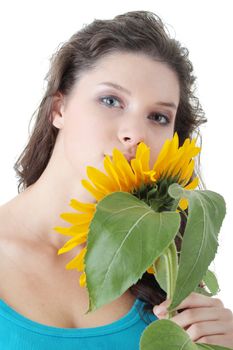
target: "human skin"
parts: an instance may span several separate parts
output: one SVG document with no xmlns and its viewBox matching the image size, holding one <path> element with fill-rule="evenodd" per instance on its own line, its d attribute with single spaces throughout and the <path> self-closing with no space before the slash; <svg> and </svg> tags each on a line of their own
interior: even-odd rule
<svg viewBox="0 0 233 350">
<path fill-rule="evenodd" d="M 84 74 L 74 87 L 72 94 L 59 109 L 58 113 L 54 112 L 53 124 L 60 129 L 61 142 L 63 142 L 66 159 L 75 171 L 75 173 L 85 177 L 85 167 L 90 164 L 103 169 L 103 160 L 104 154 L 110 154 L 115 147 L 134 156 L 137 145 L 140 141 L 144 141 L 151 149 L 151 165 L 153 164 L 165 140 L 173 136 L 175 117 L 179 101 L 179 84 L 175 73 L 163 63 L 156 62 L 144 55 L 119 53 L 110 55 L 100 60 L 96 68 Z M 118 84 L 130 91 L 131 96 L 114 88 L 98 84 L 107 81 Z M 165 103 L 173 103 L 175 107 L 162 106 L 160 102 Z M 106 100 L 108 95 L 114 95 L 116 99 Z M 58 95 L 57 101 L 61 101 Z M 104 96 L 105 100 L 100 101 Z"/>
<path fill-rule="evenodd" d="M 113 148 L 117 148 L 121 151 L 133 157 L 137 146 L 142 140 L 151 148 L 151 165 L 153 164 L 165 140 L 173 137 L 176 113 L 179 102 L 180 90 L 177 76 L 166 64 L 154 61 L 150 58 L 142 54 L 122 53 L 115 53 L 101 59 L 96 65 L 94 69 L 84 72 L 69 96 L 64 96 L 59 92 L 54 98 L 52 117 L 53 125 L 59 129 L 58 135 L 52 156 L 46 168 L 40 178 L 10 202 L 8 206 L 10 216 L 14 219 L 15 227 L 11 232 L 20 232 L 26 240 L 31 240 L 35 246 L 42 243 L 54 250 L 54 263 L 61 264 L 62 256 L 56 256 L 57 250 L 63 246 L 67 239 L 61 235 L 51 234 L 52 228 L 56 226 L 64 226 L 64 220 L 59 218 L 61 212 L 70 212 L 69 202 L 71 198 L 76 198 L 82 202 L 94 202 L 93 197 L 81 186 L 81 180 L 86 178 L 86 166 L 90 165 L 103 171 L 103 159 L 106 154 L 111 155 Z M 233 346 L 233 319 L 231 311 L 226 309 L 218 299 L 191 294 L 179 307 L 186 309 L 173 319 L 190 333 L 194 340 L 205 342 L 212 342 L 229 347 Z M 105 81 L 117 84 L 130 91 L 130 95 L 112 87 L 98 85 Z M 83 246 L 78 246 L 76 253 L 81 250 Z M 209 319 L 214 314 L 215 320 Z M 207 324 L 208 331 L 204 331 Z M 161 305 L 167 305 L 168 301 Z"/>
<path fill-rule="evenodd" d="M 143 140 L 151 149 L 151 166 L 155 160 L 165 140 L 173 136 L 177 108 L 179 101 L 179 84 L 177 76 L 166 64 L 154 61 L 150 58 L 142 54 L 115 53 L 99 60 L 96 64 L 94 69 L 83 72 L 70 94 L 65 96 L 58 92 L 54 98 L 51 116 L 53 124 L 59 131 L 52 155 L 46 168 L 38 180 L 15 198 L 9 209 L 17 225 L 17 229 L 23 224 L 23 234 L 35 240 L 45 241 L 56 250 L 65 244 L 68 238 L 61 235 L 51 235 L 51 228 L 58 226 L 65 226 L 64 220 L 60 219 L 60 213 L 70 211 L 69 203 L 71 198 L 76 198 L 80 201 L 94 203 L 94 199 L 82 185 L 81 180 L 87 178 L 86 169 L 88 165 L 104 170 L 103 161 L 106 154 L 111 155 L 114 148 L 118 148 L 121 152 L 134 156 L 138 144 Z M 98 85 L 106 81 L 119 84 L 130 91 L 130 95 L 111 87 Z M 160 103 L 173 103 L 173 107 L 163 105 Z M 114 100 L 110 99 L 108 95 L 115 95 Z"/>
<path fill-rule="evenodd" d="M 233 349 L 233 315 L 231 309 L 225 308 L 223 303 L 219 298 L 206 296 L 193 292 L 186 298 L 182 302 L 176 309 L 182 311 L 171 318 L 171 320 L 181 327 L 186 330 L 192 340 L 195 342 L 211 344 L 224 346 Z M 170 302 L 168 299 L 161 304 L 153 307 L 153 312 L 160 319 L 167 318 L 167 308 Z"/>
<path fill-rule="evenodd" d="M 176 110 L 170 107 L 161 107 L 158 102 L 171 102 L 178 106 L 179 96 L 179 86 L 177 78 L 173 71 L 163 63 L 155 62 L 148 57 L 131 54 L 114 54 L 102 60 L 95 70 L 79 82 L 79 88 L 74 92 L 73 99 L 68 108 L 62 110 L 62 114 L 56 114 L 54 118 L 54 125 L 60 124 L 63 131 L 64 146 L 67 157 L 74 168 L 79 168 L 80 162 L 84 166 L 91 164 L 101 169 L 103 154 L 111 154 L 111 150 L 116 147 L 122 151 L 134 155 L 136 146 L 140 141 L 144 141 L 151 149 L 151 167 L 154 162 L 165 140 L 173 136 Z M 179 307 L 187 309 L 175 316 L 172 320 L 187 330 L 192 340 L 206 343 L 210 343 L 233 347 L 233 319 L 232 312 L 224 307 L 223 303 L 219 299 L 207 297 L 193 292 Z M 104 81 L 110 81 L 118 84 L 126 88 L 131 92 L 131 96 L 108 87 L 99 89 L 97 85 Z M 115 95 L 121 102 L 112 100 L 114 107 L 108 107 L 96 104 L 97 99 L 106 95 Z M 149 120 L 150 112 L 156 112 L 169 117 L 169 123 L 164 124 L 164 118 L 158 116 L 156 121 Z M 78 137 L 86 151 L 82 156 L 79 152 Z M 168 305 L 168 300 L 159 306 Z M 89 135 L 88 142 L 85 135 Z"/>
<path fill-rule="evenodd" d="M 179 100 L 179 84 L 176 74 L 164 63 L 157 62 L 144 55 L 115 53 L 101 59 L 92 70 L 85 72 L 68 97 L 59 94 L 54 98 L 53 125 L 59 129 L 58 137 L 49 167 L 53 167 L 49 173 L 58 173 L 65 178 L 64 185 L 67 189 L 67 183 L 71 184 L 68 190 L 71 198 L 77 198 L 81 201 L 88 202 L 94 202 L 94 198 L 90 194 L 79 187 L 81 179 L 87 178 L 86 173 L 86 166 L 90 165 L 104 171 L 103 162 L 105 154 L 111 155 L 114 148 L 116 148 L 132 157 L 135 156 L 137 146 L 142 140 L 151 148 L 151 167 L 154 162 L 165 140 L 172 137 L 174 132 L 175 118 Z M 99 84 L 106 81 L 117 84 L 130 91 L 131 95 L 111 87 Z"/>
</svg>

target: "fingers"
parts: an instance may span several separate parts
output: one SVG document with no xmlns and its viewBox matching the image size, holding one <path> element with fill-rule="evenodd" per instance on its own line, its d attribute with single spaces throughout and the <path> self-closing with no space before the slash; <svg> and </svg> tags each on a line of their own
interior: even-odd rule
<svg viewBox="0 0 233 350">
<path fill-rule="evenodd" d="M 227 347 L 231 349 L 233 349 L 233 334 L 229 334 L 222 336 L 223 335 L 219 335 L 205 336 L 200 338 L 195 342 L 199 343 L 202 343 L 216 345 Z"/>
<path fill-rule="evenodd" d="M 223 303 L 220 299 L 203 295 L 196 293 L 193 292 L 186 298 L 182 301 L 180 305 L 176 308 L 177 310 L 186 308 L 205 307 L 215 307 L 222 308 L 224 307 Z"/>
<path fill-rule="evenodd" d="M 208 321 L 206 322 L 201 322 L 193 324 L 186 330 L 192 341 L 198 341 L 198 339 L 200 339 L 204 337 L 209 337 L 215 335 L 221 335 L 225 337 L 225 334 L 230 333 L 231 329 L 231 328 L 227 322 L 222 322 Z"/>
<path fill-rule="evenodd" d="M 171 318 L 171 320 L 184 329 L 189 335 L 193 342 L 212 344 L 228 347 L 233 349 L 233 312 L 225 307 L 220 299 L 207 296 L 196 293 L 193 292 L 178 305 L 175 310 L 181 311 Z M 164 318 L 168 318 L 168 313 L 167 308 L 170 304 L 170 300 L 167 300 L 153 308 L 154 313 L 158 316 L 159 319 Z"/>
<path fill-rule="evenodd" d="M 199 308 L 187 309 L 171 318 L 172 322 L 173 321 L 183 328 L 186 328 L 192 324 L 204 321 L 217 321 L 215 320 L 223 321 L 227 321 L 232 322 L 232 314 L 231 310 L 227 309 L 222 309 L 214 307 L 203 307 Z"/>
<path fill-rule="evenodd" d="M 217 298 L 211 298 L 208 296 L 202 295 L 198 293 L 192 292 L 188 297 L 184 299 L 178 307 L 176 307 L 176 310 L 186 309 L 187 308 L 208 307 L 214 307 L 223 308 L 224 306 L 221 300 Z M 154 306 L 153 310 L 156 316 L 157 315 L 158 316 L 165 313 L 170 303 L 170 302 L 169 298 L 159 305 Z"/>
</svg>

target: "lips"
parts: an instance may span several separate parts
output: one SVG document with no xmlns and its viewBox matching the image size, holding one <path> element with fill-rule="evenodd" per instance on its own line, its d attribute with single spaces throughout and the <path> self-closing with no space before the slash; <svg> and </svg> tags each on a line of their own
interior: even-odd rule
<svg viewBox="0 0 233 350">
<path fill-rule="evenodd" d="M 124 154 L 124 156 L 128 161 L 129 162 L 135 157 L 127 154 Z"/>
</svg>

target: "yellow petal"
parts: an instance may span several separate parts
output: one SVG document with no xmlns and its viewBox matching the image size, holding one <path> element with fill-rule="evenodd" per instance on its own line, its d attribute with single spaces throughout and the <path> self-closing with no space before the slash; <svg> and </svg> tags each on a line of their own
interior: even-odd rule
<svg viewBox="0 0 233 350">
<path fill-rule="evenodd" d="M 136 159 L 141 159 L 143 157 L 144 153 L 148 151 L 149 149 L 149 148 L 144 142 L 140 142 L 140 143 L 137 148 L 136 151 Z"/>
<path fill-rule="evenodd" d="M 118 163 L 116 167 L 117 167 L 118 174 L 120 175 L 121 185 L 123 191 L 130 192 L 131 188 L 135 186 L 135 176 L 133 173 L 132 169 L 128 163 L 129 162 L 126 160 Z M 127 161 L 127 165 L 126 163 Z"/>
<path fill-rule="evenodd" d="M 171 141 L 171 145 L 169 151 L 169 155 L 172 156 L 175 154 L 176 154 L 177 151 L 179 147 L 179 140 L 177 132 L 175 132 L 175 133 L 172 140 Z"/>
<path fill-rule="evenodd" d="M 95 212 L 96 205 L 91 203 L 85 203 L 79 202 L 79 201 L 75 199 L 71 199 L 70 204 L 71 207 L 76 210 L 81 212 L 85 212 L 90 213 L 90 214 Z"/>
<path fill-rule="evenodd" d="M 66 242 L 64 246 L 58 250 L 58 255 L 65 253 L 71 250 L 78 245 L 83 243 L 86 242 L 87 238 L 87 234 L 86 233 L 82 233 L 84 234 L 78 235 L 75 237 Z"/>
<path fill-rule="evenodd" d="M 184 187 L 186 190 L 191 190 L 195 189 L 198 185 L 199 181 L 198 177 L 195 177 L 192 181 L 191 183 Z"/>
<path fill-rule="evenodd" d="M 134 171 L 135 175 L 135 186 L 139 187 L 143 181 L 145 177 L 144 173 L 143 175 L 143 170 L 140 162 L 136 159 L 132 159 L 131 161 L 131 165 Z"/>
<path fill-rule="evenodd" d="M 171 167 L 171 175 L 175 177 L 175 176 L 179 174 L 185 166 L 187 162 L 187 160 L 185 156 L 185 152 L 184 149 L 179 149 L 176 156 L 171 160 L 170 159 Z"/>
<path fill-rule="evenodd" d="M 178 135 L 176 132 L 172 140 L 166 140 L 161 150 L 155 163 L 153 168 L 156 172 L 157 181 L 160 177 L 167 177 L 178 178 L 178 182 L 183 185 L 187 183 L 192 176 L 194 169 L 194 160 L 191 158 L 199 153 L 200 149 L 199 147 L 196 147 L 195 142 L 197 140 L 192 140 L 191 143 L 189 138 L 186 139 L 181 147 L 179 147 L 179 140 Z"/>
<path fill-rule="evenodd" d="M 120 151 L 116 149 L 114 149 L 113 154 L 113 163 L 123 190 L 129 191 L 130 187 L 135 183 L 135 176 L 131 167 L 128 161 Z"/>
<path fill-rule="evenodd" d="M 55 227 L 52 229 L 59 233 L 67 236 L 74 236 L 74 233 L 70 231 L 70 226 L 69 228 L 63 227 Z"/>
<path fill-rule="evenodd" d="M 121 187 L 119 179 L 116 171 L 115 170 L 113 165 L 111 161 L 109 156 L 105 156 L 104 161 L 104 166 L 105 170 L 109 176 L 109 177 L 113 177 L 112 178 L 115 183 L 115 191 L 119 190 L 120 191 L 121 191 Z"/>
<path fill-rule="evenodd" d="M 153 274 L 154 274 L 154 270 L 153 266 L 152 266 L 148 268 L 147 271 L 148 273 Z"/>
<path fill-rule="evenodd" d="M 60 217 L 66 221 L 72 224 L 84 224 L 89 223 L 93 216 L 93 214 L 87 214 L 69 213 L 63 213 L 59 215 L 61 216 Z"/>
<path fill-rule="evenodd" d="M 161 150 L 153 167 L 153 171 L 154 170 L 158 171 L 159 168 L 161 168 L 161 164 L 163 163 L 165 158 L 166 158 L 170 144 L 170 140 L 166 140 Z"/>
<path fill-rule="evenodd" d="M 86 276 L 85 272 L 83 272 L 80 277 L 79 280 L 80 286 L 82 287 L 86 287 Z"/>
<path fill-rule="evenodd" d="M 188 200 L 185 198 L 181 198 L 179 202 L 179 207 L 183 210 L 187 209 L 188 205 Z"/>
<path fill-rule="evenodd" d="M 157 173 L 158 176 L 163 176 L 167 173 L 170 168 L 171 160 L 175 156 L 176 156 L 179 144 L 179 140 L 178 135 L 179 134 L 175 133 L 172 140 L 167 140 L 165 141 L 154 165 L 153 168 Z"/>
<path fill-rule="evenodd" d="M 86 232 L 90 231 L 89 230 L 89 228 L 91 221 L 91 219 L 90 222 L 85 224 L 75 225 L 71 226 L 70 229 L 70 233 L 72 233 L 72 236 L 77 236 L 75 235 L 80 234 Z"/>
<path fill-rule="evenodd" d="M 144 171 L 143 173 L 146 175 L 146 182 L 145 180 L 146 184 L 148 182 L 155 182 L 157 178 L 156 176 L 156 172 L 153 170 L 151 170 L 147 172 Z"/>
<path fill-rule="evenodd" d="M 87 249 L 88 248 L 84 247 L 77 256 L 70 261 L 66 266 L 66 269 L 77 269 L 79 271 L 83 271 L 84 269 L 84 259 L 86 252 Z"/>
<path fill-rule="evenodd" d="M 99 170 L 93 167 L 88 166 L 87 169 L 87 174 L 92 183 L 94 184 L 96 188 L 103 192 L 107 194 L 108 193 L 112 192 L 115 188 L 113 181 L 109 177 Z"/>
<path fill-rule="evenodd" d="M 82 184 L 84 188 L 86 188 L 93 196 L 97 201 L 100 201 L 105 195 L 106 194 L 102 192 L 93 187 L 89 182 L 90 181 L 88 181 L 84 179 L 84 180 L 81 181 Z"/>
<path fill-rule="evenodd" d="M 180 181 L 182 181 L 186 180 L 186 184 L 189 181 L 192 176 L 194 170 L 195 164 L 195 162 L 193 158 L 188 165 L 186 169 L 184 169 L 183 173 L 181 173 L 180 177 Z"/>
<path fill-rule="evenodd" d="M 149 164 L 150 156 L 150 148 L 147 146 L 142 142 L 138 145 L 138 147 L 136 153 L 136 159 L 141 162 L 142 167 L 143 171 L 147 172 L 148 171 L 150 170 Z"/>
</svg>

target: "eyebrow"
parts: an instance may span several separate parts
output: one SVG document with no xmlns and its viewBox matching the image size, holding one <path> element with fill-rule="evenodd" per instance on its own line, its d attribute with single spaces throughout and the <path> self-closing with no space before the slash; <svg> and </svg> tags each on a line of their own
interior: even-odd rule
<svg viewBox="0 0 233 350">
<path fill-rule="evenodd" d="M 122 91 L 131 96 L 131 92 L 127 89 L 123 87 L 118 84 L 111 82 L 103 82 L 98 84 L 99 85 L 106 85 L 114 88 L 118 90 Z M 172 102 L 166 102 L 160 101 L 155 103 L 158 105 L 159 105 L 172 108 L 176 110 L 177 108 L 176 104 Z"/>
</svg>

